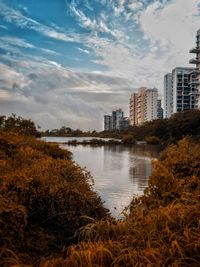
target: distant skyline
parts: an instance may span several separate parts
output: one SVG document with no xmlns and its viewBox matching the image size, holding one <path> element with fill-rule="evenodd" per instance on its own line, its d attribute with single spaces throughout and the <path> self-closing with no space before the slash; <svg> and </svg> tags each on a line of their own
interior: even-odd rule
<svg viewBox="0 0 200 267">
<path fill-rule="evenodd" d="M 103 130 L 103 115 L 121 107 L 128 116 L 130 94 L 140 86 L 157 87 L 161 97 L 163 93 L 163 83 L 164 75 L 176 67 L 188 67 L 191 56 L 189 49 L 195 46 L 196 31 L 200 28 L 200 0 L 70 0 L 0 0 L 0 114 L 10 115 L 12 113 L 31 119 L 43 129 L 59 128 L 64 125 L 76 129 L 89 130 Z"/>
</svg>

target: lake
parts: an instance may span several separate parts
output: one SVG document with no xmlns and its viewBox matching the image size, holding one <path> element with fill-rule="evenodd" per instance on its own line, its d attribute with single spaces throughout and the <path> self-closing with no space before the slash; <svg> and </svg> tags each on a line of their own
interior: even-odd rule
<svg viewBox="0 0 200 267">
<path fill-rule="evenodd" d="M 82 167 L 87 169 L 91 174 L 94 180 L 93 188 L 101 197 L 104 202 L 104 206 L 108 208 L 113 216 L 120 218 L 121 214 L 125 207 L 129 205 L 134 195 L 142 195 L 148 184 L 148 178 L 152 172 L 152 159 L 158 157 L 160 149 L 156 146 L 152 146 L 145 144 L 141 144 L 132 146 L 116 145 L 95 146 L 85 145 L 81 145 L 73 146 L 65 144 L 60 144 L 61 148 L 70 150 L 73 154 L 73 160 Z M 75 139 L 79 141 L 89 139 L 87 138 L 79 138 L 75 137 L 71 138 L 63 137 L 62 138 L 56 137 L 45 137 L 44 140 L 52 142 L 64 143 L 70 140 Z"/>
</svg>

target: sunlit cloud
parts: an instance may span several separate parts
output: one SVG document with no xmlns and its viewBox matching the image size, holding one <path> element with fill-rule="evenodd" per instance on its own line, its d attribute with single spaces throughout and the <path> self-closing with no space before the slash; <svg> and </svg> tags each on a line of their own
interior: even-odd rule
<svg viewBox="0 0 200 267">
<path fill-rule="evenodd" d="M 65 125 L 75 128 L 92 129 L 102 129 L 102 120 L 104 113 L 110 113 L 113 109 L 122 108 L 128 116 L 129 95 L 140 86 L 157 87 L 161 97 L 163 89 L 163 75 L 177 66 L 189 66 L 189 49 L 195 45 L 195 36 L 200 24 L 200 0 L 153 0 L 149 1 L 141 0 L 125 0 L 81 1 L 77 0 L 69 1 L 50 1 L 44 0 L 40 6 L 31 1 L 27 1 L 26 5 L 21 5 L 16 1 L 0 0 L 0 99 L 0 112 L 5 114 L 16 113 L 33 119 L 44 128 L 53 128 Z"/>
</svg>

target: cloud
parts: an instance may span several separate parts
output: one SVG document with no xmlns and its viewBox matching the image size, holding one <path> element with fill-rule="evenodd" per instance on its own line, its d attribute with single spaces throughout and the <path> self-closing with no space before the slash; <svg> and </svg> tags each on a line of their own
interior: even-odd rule
<svg viewBox="0 0 200 267">
<path fill-rule="evenodd" d="M 24 28 L 30 29 L 40 33 L 48 37 L 59 40 L 69 42 L 79 42 L 79 40 L 78 35 L 72 35 L 64 33 L 61 31 L 59 32 L 48 26 L 44 25 L 40 23 L 35 20 L 23 15 L 19 10 L 15 10 L 11 8 L 5 4 L 1 2 L 0 3 L 0 13 L 6 22 L 13 23 L 19 27 Z"/>
<path fill-rule="evenodd" d="M 105 18 L 105 14 L 104 16 L 102 12 L 100 17 L 96 19 L 94 17 L 93 19 L 85 15 L 86 14 L 82 11 L 77 9 L 75 4 L 73 1 L 72 4 L 70 6 L 71 11 L 75 16 L 78 21 L 80 26 L 88 30 L 88 29 L 96 32 L 97 33 L 104 33 L 109 34 L 114 37 L 117 37 L 119 33 L 117 31 L 109 29 L 108 25 L 106 23 Z M 101 16 L 101 20 L 100 18 Z"/>
<path fill-rule="evenodd" d="M 52 50 L 44 48 L 37 47 L 34 45 L 20 38 L 15 37 L 11 36 L 1 36 L 0 39 L 0 48 L 4 50 L 8 53 L 14 54 L 12 53 L 19 54 L 19 55 L 26 52 L 23 49 L 32 49 L 37 50 L 46 54 L 55 55 L 60 55 L 60 54 Z M 23 50 L 23 52 L 21 51 Z"/>
<path fill-rule="evenodd" d="M 160 10 L 161 3 L 156 2 L 148 6 L 141 16 L 140 19 L 141 28 L 150 41 L 150 42 L 154 44 L 157 42 L 161 45 L 168 45 L 172 47 L 177 51 L 185 47 L 185 50 L 188 49 L 188 45 L 194 44 L 194 37 L 197 30 L 200 24 L 200 11 L 198 7 L 200 0 L 193 0 L 189 1 L 185 0 L 173 0 Z"/>
<path fill-rule="evenodd" d="M 126 82 L 122 79 L 106 75 L 102 73 L 90 73 L 68 70 L 55 62 L 43 60 L 41 61 L 23 61 L 15 62 L 14 68 L 3 64 L 0 65 L 0 72 L 1 76 L 0 87 L 0 113 L 7 114 L 16 113 L 20 115 L 32 118 L 37 124 L 41 125 L 45 128 L 53 128 L 65 125 L 75 128 L 79 127 L 86 130 L 92 126 L 100 131 L 102 128 L 102 120 L 104 112 L 110 112 L 111 108 L 117 108 L 117 105 L 125 106 L 127 98 L 130 93 L 129 89 L 125 86 Z M 20 68 L 22 73 L 15 72 L 15 68 Z M 115 99 L 113 99 L 113 93 L 115 93 Z"/>
<path fill-rule="evenodd" d="M 74 20 L 70 27 L 66 30 L 53 23 L 45 25 L 30 17 L 30 13 L 15 10 L 4 4 L 0 3 L 0 13 L 4 21 L 14 24 L 22 30 L 32 30 L 30 34 L 41 33 L 43 38 L 47 37 L 58 41 L 71 42 L 70 44 L 64 44 L 72 53 L 69 61 L 60 60 L 60 55 L 64 56 L 67 50 L 58 49 L 54 51 L 45 47 L 39 47 L 23 39 L 18 38 L 17 35 L 9 36 L 1 35 L 0 40 L 0 48 L 7 52 L 0 55 L 0 112 L 8 114 L 13 112 L 33 119 L 44 128 L 53 128 L 65 125 L 75 128 L 79 127 L 83 129 L 94 128 L 100 130 L 104 113 L 109 113 L 114 109 L 122 107 L 128 115 L 128 104 L 130 93 L 140 86 L 157 87 L 162 95 L 164 74 L 170 71 L 177 66 L 188 66 L 188 61 L 191 56 L 188 52 L 195 44 L 195 36 L 200 24 L 198 0 L 178 0 L 162 1 L 154 0 L 150 2 L 142 0 L 117 0 L 87 1 L 83 8 L 79 0 L 66 3 L 71 7 L 71 12 L 68 18 Z M 96 4 L 103 8 L 95 9 Z M 77 42 L 75 47 L 73 42 Z"/>
<path fill-rule="evenodd" d="M 18 84 L 19 86 L 20 84 L 19 89 L 23 88 L 24 86 L 28 86 L 30 81 L 22 74 L 18 72 L 14 69 L 4 64 L 0 63 L 0 89 L 11 89 L 13 86 L 14 85 Z"/>
<path fill-rule="evenodd" d="M 150 87 L 157 86 L 161 95 L 163 88 L 163 76 L 177 66 L 189 66 L 188 62 L 190 57 L 189 49 L 195 45 L 195 36 L 200 24 L 199 8 L 198 7 L 199 1 L 195 0 L 188 1 L 186 0 L 174 0 L 169 2 L 165 2 L 155 1 L 142 9 L 139 14 L 138 20 L 141 38 L 139 43 L 134 42 L 134 39 L 126 40 L 122 39 L 113 40 L 106 38 L 98 38 L 98 36 L 91 36 L 86 42 L 87 47 L 89 47 L 98 58 L 92 60 L 98 64 L 105 66 L 109 75 L 119 76 L 132 82 L 133 88 L 145 85 Z M 138 3 L 142 7 L 141 1 L 120 1 L 121 6 Z M 128 28 L 124 30 L 124 35 L 132 35 L 132 29 Z"/>
<path fill-rule="evenodd" d="M 86 49 L 78 48 L 77 47 L 78 50 L 84 53 L 89 54 L 90 54 L 90 51 Z"/>
<path fill-rule="evenodd" d="M 143 4 L 142 2 L 135 0 L 134 1 L 130 1 L 128 5 L 128 8 L 132 11 L 137 11 L 142 9 L 144 5 Z"/>
</svg>

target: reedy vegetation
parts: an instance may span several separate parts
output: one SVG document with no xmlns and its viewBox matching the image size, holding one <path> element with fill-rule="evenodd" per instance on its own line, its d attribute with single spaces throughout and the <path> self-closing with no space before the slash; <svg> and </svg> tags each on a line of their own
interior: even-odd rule
<svg viewBox="0 0 200 267">
<path fill-rule="evenodd" d="M 71 159 L 71 153 L 65 150 L 61 150 L 56 144 L 48 144 L 31 137 L 24 136 L 2 130 L 0 133 L 0 168 L 1 172 L 0 179 L 0 255 L 1 255 L 0 266 L 12 266 L 16 261 L 22 263 L 28 263 L 38 265 L 41 257 L 53 256 L 65 246 L 75 242 L 76 238 L 74 237 L 76 230 L 85 225 L 89 222 L 88 218 L 82 216 L 87 216 L 95 218 L 100 218 L 108 216 L 107 210 L 103 208 L 100 198 L 92 191 L 90 174 L 76 165 Z"/>
<path fill-rule="evenodd" d="M 116 221 L 109 217 L 100 200 L 89 186 L 89 174 L 79 168 L 71 161 L 69 152 L 61 150 L 57 146 L 38 141 L 31 137 L 27 137 L 12 133 L 8 133 L 4 129 L 0 134 L 1 204 L 0 234 L 3 238 L 0 243 L 1 248 L 0 252 L 2 260 L 0 264 L 5 267 L 25 263 L 42 267 L 52 266 L 59 267 L 113 266 L 117 267 L 126 266 L 199 266 L 200 260 L 200 143 L 185 138 L 176 145 L 170 145 L 166 151 L 161 155 L 160 159 L 153 162 L 154 170 L 149 179 L 149 185 L 142 197 L 134 198 L 129 207 L 130 213 L 125 215 L 124 221 Z M 190 130 L 182 121 L 182 129 L 187 135 L 189 130 L 192 135 L 199 134 L 196 130 L 199 126 L 195 123 L 200 119 L 196 116 L 192 124 L 194 128 Z M 76 233 L 77 239 L 70 238 Z M 184 116 L 183 121 L 190 121 Z M 177 139 L 171 135 L 171 140 Z M 82 217 L 83 214 L 91 217 Z M 57 256 L 59 250 L 61 256 Z M 64 243 L 66 246 L 63 250 Z"/>
<path fill-rule="evenodd" d="M 80 234 L 81 242 L 69 248 L 66 258 L 57 258 L 41 263 L 41 266 L 69 267 L 77 266 L 81 267 L 92 266 L 172 266 L 199 266 L 200 262 L 200 204 L 199 200 L 200 192 L 200 145 L 192 143 L 185 139 L 177 145 L 170 146 L 160 159 L 154 162 L 154 170 L 149 180 L 149 185 L 142 197 L 133 199 L 130 205 L 130 214 L 126 216 L 123 221 L 115 222 L 111 220 L 104 220 L 96 221 L 85 227 Z"/>
</svg>

